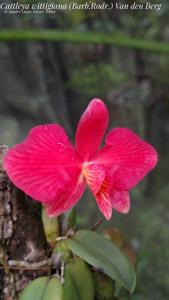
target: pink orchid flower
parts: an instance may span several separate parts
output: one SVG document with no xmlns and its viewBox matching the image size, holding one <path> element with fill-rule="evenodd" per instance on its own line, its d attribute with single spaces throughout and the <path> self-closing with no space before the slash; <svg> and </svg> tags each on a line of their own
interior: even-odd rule
<svg viewBox="0 0 169 300">
<path fill-rule="evenodd" d="M 141 139 L 129 129 L 123 128 L 117 128 L 110 130 L 105 139 L 105 145 L 100 149 L 100 145 L 108 124 L 108 111 L 104 103 L 99 99 L 93 99 L 90 103 L 80 119 L 77 130 L 75 148 L 70 142 L 67 135 L 62 127 L 57 124 L 40 125 L 32 129 L 27 137 L 22 143 L 15 146 L 8 151 L 4 159 L 4 166 L 6 171 L 13 183 L 27 194 L 38 201 L 42 202 L 46 207 L 49 216 L 58 215 L 73 207 L 81 197 L 87 185 L 88 185 L 95 198 L 98 205 L 105 218 L 110 220 L 113 208 L 122 213 L 127 213 L 130 208 L 130 203 L 129 190 L 135 186 L 150 170 L 154 168 L 157 162 L 157 152 L 151 145 Z"/>
</svg>

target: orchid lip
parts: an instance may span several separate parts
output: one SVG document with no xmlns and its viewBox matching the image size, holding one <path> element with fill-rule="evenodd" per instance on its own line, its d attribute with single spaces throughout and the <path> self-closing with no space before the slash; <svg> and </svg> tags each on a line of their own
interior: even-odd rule
<svg viewBox="0 0 169 300">
<path fill-rule="evenodd" d="M 89 162 L 83 162 L 82 165 L 82 173 L 85 178 L 87 177 L 88 169 L 87 171 L 88 166 L 89 166 L 93 163 L 91 161 Z"/>
</svg>

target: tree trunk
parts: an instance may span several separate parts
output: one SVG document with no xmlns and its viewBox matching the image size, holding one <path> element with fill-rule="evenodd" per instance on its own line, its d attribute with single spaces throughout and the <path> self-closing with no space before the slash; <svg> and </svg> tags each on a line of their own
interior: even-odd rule
<svg viewBox="0 0 169 300">
<path fill-rule="evenodd" d="M 1 144 L 0 149 L 0 200 L 1 204 L 0 209 L 0 267 L 1 265 L 0 274 L 0 299 L 7 300 L 14 300 L 18 298 L 19 293 L 32 279 L 42 275 L 47 274 L 47 271 L 41 270 L 24 270 L 20 268 L 14 269 L 10 268 L 11 260 L 28 262 L 30 264 L 46 260 L 48 251 L 41 221 L 40 206 L 38 203 L 34 202 L 23 193 L 15 188 L 10 181 L 4 171 L 2 162 L 4 154 L 7 150 L 7 146 Z"/>
</svg>

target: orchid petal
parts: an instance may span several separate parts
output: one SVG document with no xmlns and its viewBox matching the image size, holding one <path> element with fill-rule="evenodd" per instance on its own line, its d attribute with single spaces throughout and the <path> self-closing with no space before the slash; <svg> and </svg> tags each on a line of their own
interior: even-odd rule
<svg viewBox="0 0 169 300">
<path fill-rule="evenodd" d="M 59 125 L 53 124 L 49 125 L 43 125 L 33 128 L 26 139 L 22 143 L 17 145 L 8 151 L 4 159 L 4 166 L 7 173 L 14 184 L 28 195 L 41 202 L 47 203 L 54 200 L 57 201 L 57 197 L 75 183 L 80 175 L 81 171 L 79 159 L 75 153 L 73 147 L 69 141 L 67 136 L 63 129 Z"/>
<path fill-rule="evenodd" d="M 85 162 L 85 160 L 89 160 L 91 157 L 97 153 L 99 147 L 106 130 L 108 123 L 108 112 L 106 107 L 103 102 L 99 99 L 93 99 L 90 103 L 85 111 L 82 116 L 79 122 L 76 134 L 76 148 L 79 154 L 83 159 Z"/>
<path fill-rule="evenodd" d="M 112 214 L 112 204 L 110 194 L 110 187 L 109 182 L 105 179 L 99 191 L 95 194 L 94 195 L 95 198 L 98 206 L 100 210 L 103 214 L 108 221 L 111 218 Z"/>
<path fill-rule="evenodd" d="M 59 215 L 70 209 L 76 204 L 83 194 L 86 187 L 86 183 L 83 176 L 81 174 L 80 176 L 77 180 L 76 182 L 74 179 L 74 184 L 70 185 L 64 192 L 60 193 L 60 196 L 54 201 L 46 205 L 47 214 L 52 217 L 52 216 Z"/>
<path fill-rule="evenodd" d="M 157 162 L 157 153 L 153 146 L 142 140 L 135 134 L 131 130 L 124 128 L 116 128 L 109 132 L 106 138 L 106 146 L 98 153 L 94 159 L 95 163 L 101 164 L 110 171 L 108 172 L 113 174 L 114 182 L 114 188 L 121 190 L 127 190 L 134 187 L 150 170 L 154 168 Z"/>
<path fill-rule="evenodd" d="M 94 196 L 96 200 L 98 206 L 100 210 L 103 214 L 108 221 L 111 218 L 112 214 L 112 204 L 111 199 L 110 192 L 112 185 L 110 182 L 109 178 L 106 173 L 106 175 L 105 178 L 98 192 L 94 194 Z"/>
<path fill-rule="evenodd" d="M 130 208 L 130 197 L 128 191 L 124 191 L 116 190 L 113 189 L 111 192 L 111 195 L 112 207 L 116 210 L 120 212 L 125 214 L 129 212 Z"/>
</svg>

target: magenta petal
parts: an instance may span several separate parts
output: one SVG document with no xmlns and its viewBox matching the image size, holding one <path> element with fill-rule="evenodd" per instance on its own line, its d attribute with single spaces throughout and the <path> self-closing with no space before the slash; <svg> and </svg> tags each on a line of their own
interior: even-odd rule
<svg viewBox="0 0 169 300">
<path fill-rule="evenodd" d="M 89 104 L 87 108 L 83 114 L 79 122 L 76 134 L 76 148 L 79 154 L 82 158 L 84 160 L 88 160 L 94 155 L 95 155 L 98 150 L 108 124 L 108 112 L 106 107 L 103 102 L 99 99 L 93 99 Z"/>
<path fill-rule="evenodd" d="M 104 180 L 98 192 L 94 194 L 94 196 L 96 200 L 98 206 L 102 213 L 108 221 L 111 218 L 112 214 L 112 203 L 110 193 L 111 188 L 112 184 L 111 184 L 108 176 L 106 175 Z"/>
<path fill-rule="evenodd" d="M 140 139 L 138 136 L 128 129 L 124 128 L 116 128 L 109 132 L 106 138 L 106 145 L 97 155 L 94 159 L 96 162 L 101 164 L 108 169 L 109 173 L 113 174 L 114 188 L 121 190 L 128 190 L 136 185 L 150 170 L 154 168 L 157 162 L 157 153 L 155 149 L 148 143 Z"/>
<path fill-rule="evenodd" d="M 26 139 L 21 143 L 10 149 L 4 159 L 4 166 L 6 171 L 13 183 L 27 194 L 37 200 L 46 203 L 53 201 L 53 199 L 57 199 L 58 195 L 59 195 L 69 188 L 69 186 L 75 183 L 81 172 L 80 162 L 65 132 L 59 125 L 53 124 L 48 125 L 43 125 L 33 128 Z"/>
<path fill-rule="evenodd" d="M 106 218 L 106 219 L 110 219 L 112 214 L 112 206 L 110 196 L 110 192 L 111 188 L 110 181 L 103 167 L 98 164 L 92 163 L 85 163 L 82 168 L 82 172 L 86 180 L 86 182 L 94 196 L 99 207 L 99 208 L 103 214 Z"/>
<path fill-rule="evenodd" d="M 130 197 L 128 191 L 113 190 L 112 189 L 111 194 L 112 207 L 116 210 L 120 212 L 126 214 L 124 213 L 128 213 L 130 209 Z"/>
<path fill-rule="evenodd" d="M 82 168 L 82 171 L 88 185 L 93 193 L 96 194 L 100 189 L 105 179 L 105 170 L 99 165 L 93 164 L 95 163 L 91 163 L 89 164 L 85 164 L 87 165 Z"/>
<path fill-rule="evenodd" d="M 95 195 L 94 195 L 96 199 L 97 204 L 100 210 L 106 219 L 109 220 L 111 218 L 112 214 L 112 204 L 111 199 L 109 194 L 104 194 L 100 192 L 99 192 Z"/>
<path fill-rule="evenodd" d="M 57 215 L 57 216 L 72 208 L 78 201 L 80 199 L 84 192 L 86 185 L 85 181 L 82 175 L 80 175 L 76 182 L 74 180 L 74 184 L 69 185 L 69 187 L 62 192 L 56 200 L 55 198 L 53 202 L 52 200 L 52 203 L 46 206 L 47 214 L 52 217 L 53 216 Z"/>
</svg>

